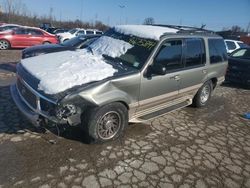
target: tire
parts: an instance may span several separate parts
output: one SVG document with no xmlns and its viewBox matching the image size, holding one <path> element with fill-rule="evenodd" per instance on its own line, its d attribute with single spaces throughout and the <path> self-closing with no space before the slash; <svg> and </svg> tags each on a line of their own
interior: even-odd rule
<svg viewBox="0 0 250 188">
<path fill-rule="evenodd" d="M 10 48 L 10 43 L 6 40 L 0 40 L 0 50 L 6 50 Z"/>
<path fill-rule="evenodd" d="M 109 141 L 114 140 L 120 136 L 123 132 L 125 128 L 128 124 L 128 111 L 126 107 L 121 103 L 117 102 L 113 103 L 111 103 L 101 107 L 97 107 L 92 109 L 86 114 L 84 114 L 82 128 L 85 130 L 95 143 L 103 143 Z"/>
<path fill-rule="evenodd" d="M 191 104 L 195 107 L 202 107 L 206 106 L 209 101 L 210 100 L 213 89 L 213 86 L 211 80 L 210 80 L 206 82 L 202 85 L 202 86 L 198 91 L 193 99 L 193 104 Z"/>
</svg>

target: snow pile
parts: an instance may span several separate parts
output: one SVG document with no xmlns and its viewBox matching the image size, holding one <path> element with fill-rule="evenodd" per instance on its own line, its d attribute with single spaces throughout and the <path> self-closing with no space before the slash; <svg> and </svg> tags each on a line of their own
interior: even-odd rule
<svg viewBox="0 0 250 188">
<path fill-rule="evenodd" d="M 90 45 L 91 49 L 95 52 L 102 55 L 103 54 L 113 57 L 118 57 L 127 52 L 127 50 L 133 47 L 134 46 L 122 40 L 111 38 L 113 37 L 103 36 L 102 36 Z"/>
<path fill-rule="evenodd" d="M 40 80 L 39 87 L 38 89 L 43 91 L 48 94 L 55 94 L 66 90 L 75 86 L 80 85 L 87 83 L 104 79 L 113 75 L 116 71 L 112 66 L 104 62 L 104 61 L 101 55 L 95 56 L 86 50 L 80 50 L 76 51 L 63 51 L 65 52 L 52 53 L 35 57 L 25 59 L 21 61 L 22 65 L 34 76 Z"/>
<path fill-rule="evenodd" d="M 133 35 L 142 38 L 146 38 L 155 40 L 159 40 L 161 35 L 165 33 L 175 33 L 179 30 L 167 27 L 156 26 L 144 25 L 121 25 L 119 26 L 114 27 L 115 31 L 116 31 L 123 34 L 128 35 Z"/>
</svg>

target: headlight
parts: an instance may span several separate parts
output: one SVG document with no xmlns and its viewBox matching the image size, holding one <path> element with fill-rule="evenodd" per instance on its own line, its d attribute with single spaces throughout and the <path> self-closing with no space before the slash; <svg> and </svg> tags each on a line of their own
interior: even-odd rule
<svg viewBox="0 0 250 188">
<path fill-rule="evenodd" d="M 68 105 L 65 105 L 61 107 L 59 107 L 56 111 L 56 117 L 59 119 L 66 119 L 66 118 L 75 114 L 76 114 L 77 110 L 76 106 L 70 104 L 66 104 Z"/>
</svg>

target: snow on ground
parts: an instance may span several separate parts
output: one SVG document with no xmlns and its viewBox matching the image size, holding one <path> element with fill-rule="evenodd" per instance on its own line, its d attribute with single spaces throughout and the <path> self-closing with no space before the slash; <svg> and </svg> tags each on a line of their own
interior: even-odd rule
<svg viewBox="0 0 250 188">
<path fill-rule="evenodd" d="M 127 52 L 127 50 L 133 47 L 134 46 L 122 40 L 111 38 L 113 37 L 103 36 L 102 36 L 90 45 L 90 46 L 94 52 L 96 52 L 99 54 L 104 54 L 113 57 L 118 57 Z"/>
<path fill-rule="evenodd" d="M 35 57 L 25 59 L 21 61 L 22 65 L 34 76 L 40 80 L 39 87 L 38 89 L 43 91 L 48 94 L 55 94 L 66 90 L 75 86 L 80 85 L 87 83 L 104 79 L 113 75 L 116 71 L 112 66 L 106 63 L 100 55 L 93 55 L 86 50 L 80 50 L 76 51 L 67 51 L 47 54 Z"/>
<path fill-rule="evenodd" d="M 142 38 L 146 38 L 155 40 L 159 40 L 161 35 L 165 33 L 175 33 L 180 30 L 171 28 L 158 26 L 142 25 L 122 25 L 114 27 L 115 31 L 116 31 L 123 34 L 128 35 L 133 35 Z"/>
</svg>

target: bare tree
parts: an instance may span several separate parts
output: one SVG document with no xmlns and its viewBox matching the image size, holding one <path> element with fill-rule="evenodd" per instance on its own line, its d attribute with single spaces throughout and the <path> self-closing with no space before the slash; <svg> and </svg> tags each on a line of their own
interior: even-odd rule
<svg viewBox="0 0 250 188">
<path fill-rule="evenodd" d="M 155 21 L 153 17 L 147 17 L 149 18 L 145 18 L 143 24 L 146 25 L 151 25 L 155 23 Z"/>
<path fill-rule="evenodd" d="M 243 32 L 244 32 L 244 29 L 237 25 L 235 25 L 231 27 L 232 32 L 236 33 Z"/>
</svg>

